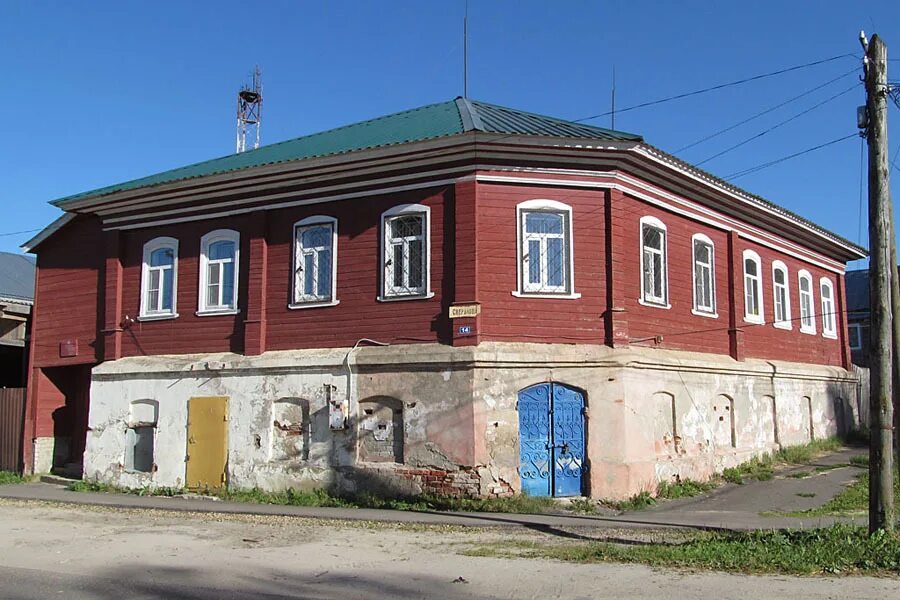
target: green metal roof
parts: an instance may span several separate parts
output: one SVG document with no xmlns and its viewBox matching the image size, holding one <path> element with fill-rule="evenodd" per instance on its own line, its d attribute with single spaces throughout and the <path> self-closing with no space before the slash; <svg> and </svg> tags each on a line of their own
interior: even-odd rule
<svg viewBox="0 0 900 600">
<path fill-rule="evenodd" d="M 85 192 L 55 200 L 52 204 L 63 207 L 68 202 L 167 183 L 245 169 L 265 165 L 345 153 L 360 150 L 426 140 L 460 134 L 472 131 L 517 135 L 527 135 L 623 141 L 642 141 L 641 136 L 592 126 L 462 98 L 433 104 L 262 147 L 257 149 L 206 161 L 118 184 Z"/>
</svg>

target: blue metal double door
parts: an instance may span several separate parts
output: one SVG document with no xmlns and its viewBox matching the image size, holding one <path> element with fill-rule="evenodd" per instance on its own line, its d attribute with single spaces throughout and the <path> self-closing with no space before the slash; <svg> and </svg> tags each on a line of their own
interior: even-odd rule
<svg viewBox="0 0 900 600">
<path fill-rule="evenodd" d="M 580 496 L 582 492 L 582 478 L 584 471 L 585 438 L 584 431 L 584 396 L 580 391 L 558 383 L 543 383 L 524 389 L 518 393 L 520 452 L 520 464 L 519 471 L 522 493 L 531 496 L 552 496 L 557 497 Z"/>
</svg>

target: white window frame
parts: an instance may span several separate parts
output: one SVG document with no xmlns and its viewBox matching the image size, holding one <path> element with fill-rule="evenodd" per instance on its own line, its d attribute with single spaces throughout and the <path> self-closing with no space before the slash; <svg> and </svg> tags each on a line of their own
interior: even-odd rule
<svg viewBox="0 0 900 600">
<path fill-rule="evenodd" d="M 388 209 L 381 214 L 380 225 L 380 275 L 381 279 L 380 290 L 377 300 L 381 302 L 428 299 L 434 297 L 431 285 L 431 208 L 421 204 L 401 204 Z M 421 292 L 411 293 L 404 293 L 400 290 L 393 289 L 392 278 L 388 272 L 388 263 L 393 257 L 387 255 L 390 249 L 387 243 L 388 221 L 394 218 L 409 215 L 423 216 L 424 236 L 423 250 L 425 258 L 424 262 L 423 287 Z"/>
<path fill-rule="evenodd" d="M 828 277 L 821 277 L 819 283 L 821 313 L 822 325 L 822 336 L 831 339 L 837 339 L 837 320 L 836 307 L 835 288 L 833 283 Z M 825 294 L 822 292 L 827 288 L 829 292 L 831 307 L 825 307 Z M 830 319 L 830 327 L 827 325 Z"/>
<path fill-rule="evenodd" d="M 558 201 L 547 199 L 533 199 L 519 203 L 516 207 L 517 265 L 517 289 L 511 292 L 514 297 L 533 298 L 576 299 L 581 297 L 580 293 L 575 292 L 574 251 L 572 207 Z M 564 246 L 566 254 L 564 279 L 565 284 L 556 290 L 545 290 L 530 289 L 527 280 L 526 256 L 527 256 L 525 225 L 526 214 L 532 212 L 545 212 L 562 214 L 565 224 L 565 230 L 563 236 Z"/>
<path fill-rule="evenodd" d="M 321 215 L 307 217 L 296 222 L 293 227 L 293 263 L 291 283 L 291 300 L 288 306 L 292 309 L 299 309 L 332 306 L 339 304 L 336 294 L 337 281 L 338 223 L 337 218 Z M 302 293 L 302 281 L 303 273 L 300 269 L 301 263 L 301 232 L 307 229 L 330 224 L 332 230 L 331 241 L 331 288 L 327 298 L 321 294 L 314 296 L 309 296 Z"/>
<path fill-rule="evenodd" d="M 863 345 L 862 336 L 863 326 L 861 323 L 848 323 L 848 343 L 851 350 L 863 350 Z M 859 343 L 858 345 L 854 346 L 852 342 L 853 336 L 851 333 L 854 329 L 857 333 L 857 339 Z"/>
<path fill-rule="evenodd" d="M 138 319 L 142 321 L 173 319 L 179 316 L 177 312 L 178 248 L 178 240 L 171 237 L 157 237 L 144 244 L 143 251 L 140 293 L 140 305 Z M 172 280 L 172 308 L 167 310 L 149 307 L 148 298 L 151 268 L 150 263 L 151 255 L 158 250 L 168 248 L 173 249 Z M 160 274 L 160 285 L 162 285 L 164 275 Z"/>
<path fill-rule="evenodd" d="M 780 329 L 792 330 L 793 326 L 791 307 L 789 275 L 789 270 L 783 261 L 775 260 L 772 265 L 773 301 L 773 326 Z M 785 302 L 784 306 L 785 320 L 778 320 L 778 292 L 780 287 L 784 289 Z M 785 279 L 783 284 L 778 284 L 776 280 L 776 273 L 781 271 Z"/>
<path fill-rule="evenodd" d="M 743 286 L 744 320 L 746 322 L 756 324 L 764 324 L 765 321 L 763 287 L 762 280 L 762 262 L 758 253 L 752 250 L 748 249 L 743 251 L 742 258 Z M 748 276 L 746 266 L 747 259 L 756 263 L 757 271 L 755 278 L 755 283 L 758 301 L 758 315 L 750 314 L 748 310 L 747 294 L 748 290 Z"/>
<path fill-rule="evenodd" d="M 718 318 L 715 278 L 715 245 L 709 237 L 701 233 L 693 234 L 691 241 L 692 257 L 692 280 L 693 306 L 692 313 L 699 316 L 714 318 Z M 710 250 L 709 276 L 711 307 L 700 307 L 697 295 L 697 268 L 696 243 L 700 242 L 709 246 Z"/>
<path fill-rule="evenodd" d="M 800 307 L 800 332 L 807 334 L 816 334 L 815 302 L 813 278 L 810 272 L 804 269 L 799 271 L 798 276 L 798 288 Z M 809 319 L 810 325 L 804 323 L 803 311 L 804 307 L 804 293 L 802 289 L 802 283 L 805 279 L 809 284 Z"/>
<path fill-rule="evenodd" d="M 228 229 L 219 229 L 206 234 L 201 238 L 198 301 L 198 310 L 196 314 L 200 316 L 230 315 L 237 314 L 239 310 L 238 303 L 240 275 L 240 234 L 236 231 Z M 216 306 L 211 306 L 207 304 L 208 273 L 210 261 L 208 257 L 208 250 L 211 245 L 221 241 L 232 241 L 235 247 L 233 295 L 231 306 L 224 304 Z"/>
<path fill-rule="evenodd" d="M 640 270 L 639 274 L 641 294 L 638 300 L 640 304 L 656 308 L 670 309 L 671 305 L 669 301 L 668 260 L 668 234 L 666 225 L 658 218 L 651 216 L 645 216 L 640 219 L 638 240 L 639 244 Z M 663 288 L 661 297 L 648 297 L 648 292 L 645 288 L 644 265 L 644 240 L 643 232 L 645 226 L 653 227 L 662 230 L 662 261 L 663 275 L 661 279 Z"/>
</svg>

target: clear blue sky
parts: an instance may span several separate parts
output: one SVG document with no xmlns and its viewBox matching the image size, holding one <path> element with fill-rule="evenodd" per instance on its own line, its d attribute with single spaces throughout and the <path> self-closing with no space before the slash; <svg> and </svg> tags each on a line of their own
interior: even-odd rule
<svg viewBox="0 0 900 600">
<path fill-rule="evenodd" d="M 0 0 L 0 71 L 3 81 L 0 170 L 4 216 L 0 234 L 43 227 L 58 215 L 48 200 L 233 152 L 235 93 L 256 63 L 262 66 L 265 96 L 262 142 L 269 143 L 461 95 L 463 0 L 288 2 L 112 2 L 72 3 Z M 845 53 L 860 54 L 857 31 L 879 32 L 900 59 L 900 1 L 715 2 L 695 1 L 470 0 L 470 97 L 574 120 L 609 110 L 612 70 L 616 68 L 618 108 Z M 859 62 L 849 58 L 713 93 L 619 114 L 615 128 L 642 134 L 651 143 L 670 152 L 849 71 Z M 860 140 L 852 139 L 736 180 L 742 185 L 854 241 L 859 238 Z M 862 86 L 744 146 L 702 166 L 719 176 L 727 175 L 854 132 L 856 106 L 864 102 Z M 763 117 L 679 155 L 696 163 L 854 85 L 855 75 L 850 75 Z M 890 108 L 892 151 L 900 146 L 900 109 Z M 13 251 L 33 234 L 0 235 L 0 249 Z M 890 64 L 900 81 L 900 60 Z M 590 122 L 609 127 L 608 116 Z"/>
</svg>

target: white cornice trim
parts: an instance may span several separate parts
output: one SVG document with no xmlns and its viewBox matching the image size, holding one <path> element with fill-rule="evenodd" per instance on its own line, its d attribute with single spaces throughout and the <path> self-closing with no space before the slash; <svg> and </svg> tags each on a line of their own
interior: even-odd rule
<svg viewBox="0 0 900 600">
<path fill-rule="evenodd" d="M 654 148 L 645 144 L 633 147 L 631 151 L 645 157 L 694 181 L 713 189 L 755 209 L 760 210 L 779 219 L 788 221 L 820 238 L 843 248 L 849 252 L 857 255 L 861 258 L 865 258 L 865 254 L 861 254 L 858 250 L 819 230 L 810 226 L 784 210 L 778 210 L 753 197 L 736 186 L 726 185 L 719 182 L 710 177 L 703 176 L 699 171 L 685 168 L 673 161 L 658 155 Z"/>
<path fill-rule="evenodd" d="M 341 200 L 388 194 L 455 184 L 456 178 L 451 179 L 437 180 L 422 183 L 343 194 L 321 198 L 321 197 L 270 204 L 229 210 L 216 213 L 205 213 L 201 214 L 155 221 L 144 221 L 136 223 L 114 226 L 104 227 L 104 231 L 138 229 L 171 224 L 226 217 L 264 210 L 271 210 L 306 205 L 318 204 Z"/>
<path fill-rule="evenodd" d="M 474 177 L 478 182 L 497 183 L 524 184 L 581 187 L 617 190 L 675 213 L 717 228 L 727 232 L 736 231 L 744 238 L 764 246 L 835 273 L 841 274 L 845 273 L 845 266 L 820 255 L 814 256 L 805 255 L 788 248 L 784 242 L 779 244 L 745 231 L 752 227 L 742 224 L 740 228 L 726 222 L 720 217 L 716 219 L 701 215 L 679 207 L 646 194 L 633 187 L 614 182 L 547 179 L 527 177 L 487 175 L 478 175 Z M 651 187 L 620 174 L 608 174 L 615 179 L 625 180 L 653 191 Z M 692 207 L 693 211 L 708 212 L 698 207 Z M 685 200 L 680 203 L 686 204 Z"/>
</svg>

